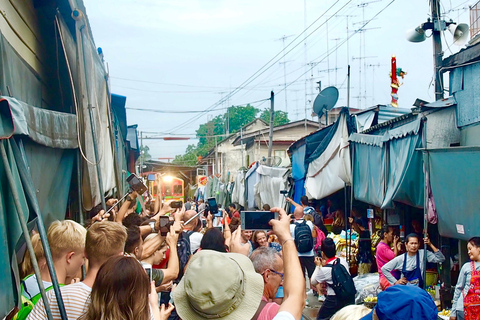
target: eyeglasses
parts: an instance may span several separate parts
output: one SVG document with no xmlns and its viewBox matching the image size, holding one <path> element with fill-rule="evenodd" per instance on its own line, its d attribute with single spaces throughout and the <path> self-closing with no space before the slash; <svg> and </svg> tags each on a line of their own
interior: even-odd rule
<svg viewBox="0 0 480 320">
<path fill-rule="evenodd" d="M 283 281 L 284 275 L 285 274 L 276 271 L 272 269 L 269 269 L 270 271 L 280 276 L 281 276 L 281 277 Z"/>
</svg>

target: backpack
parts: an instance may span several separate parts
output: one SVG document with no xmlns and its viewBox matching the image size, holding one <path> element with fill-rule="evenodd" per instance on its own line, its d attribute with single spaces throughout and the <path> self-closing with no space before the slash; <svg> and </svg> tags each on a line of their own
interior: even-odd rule
<svg viewBox="0 0 480 320">
<path fill-rule="evenodd" d="M 298 253 L 306 253 L 312 250 L 314 245 L 313 242 L 312 231 L 308 225 L 306 220 L 302 220 L 304 221 L 300 223 L 296 222 L 295 221 L 294 239 Z"/>
<path fill-rule="evenodd" d="M 185 268 L 188 262 L 190 257 L 192 254 L 190 244 L 190 240 L 189 238 L 193 231 L 185 231 L 187 232 L 182 232 L 180 236 L 179 237 L 177 244 L 177 250 L 179 261 L 179 273 L 178 277 L 175 282 L 178 283 L 181 279 L 183 276 Z"/>
<path fill-rule="evenodd" d="M 314 247 L 315 251 L 318 251 L 319 247 L 320 249 L 321 247 L 322 242 L 326 237 L 323 231 L 321 230 L 316 226 L 315 226 L 317 234 L 315 246 Z"/>
<path fill-rule="evenodd" d="M 41 292 L 38 293 L 30 299 L 28 298 L 23 294 L 25 290 L 25 280 L 26 280 L 34 275 L 35 274 L 31 274 L 21 280 L 21 296 L 20 294 L 21 304 L 20 309 L 16 315 L 11 319 L 16 320 L 23 320 L 27 318 L 29 314 L 33 309 L 34 305 L 42 298 L 41 296 Z M 52 289 L 53 289 L 53 285 L 52 285 L 45 288 L 45 292 L 47 292 Z M 63 287 L 65 285 L 63 284 L 59 284 L 59 287 Z"/>
<path fill-rule="evenodd" d="M 344 306 L 351 304 L 354 304 L 356 291 L 355 285 L 350 275 L 344 266 L 340 263 L 340 259 L 338 257 L 333 264 L 328 264 L 324 267 L 332 267 L 332 280 L 333 284 L 332 287 L 336 295 L 339 300 L 344 302 Z"/>
</svg>

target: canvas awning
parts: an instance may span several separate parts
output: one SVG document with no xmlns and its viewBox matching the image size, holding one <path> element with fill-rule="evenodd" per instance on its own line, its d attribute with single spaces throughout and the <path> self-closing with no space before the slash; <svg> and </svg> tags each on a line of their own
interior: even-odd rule
<svg viewBox="0 0 480 320">
<path fill-rule="evenodd" d="M 308 166 L 305 183 L 306 195 L 310 198 L 321 199 L 330 195 L 339 190 L 343 189 L 346 184 L 351 184 L 352 179 L 350 158 L 350 154 L 348 138 L 350 133 L 349 126 L 350 117 L 347 110 L 343 108 L 335 124 L 307 160 Z"/>
<path fill-rule="evenodd" d="M 429 162 L 430 183 L 438 215 L 438 229 L 441 236 L 467 240 L 474 236 L 478 236 L 478 230 L 480 230 L 480 220 L 476 218 L 476 213 L 480 205 L 480 167 L 478 164 L 480 160 L 480 147 L 457 147 L 453 148 L 427 149 Z"/>
<path fill-rule="evenodd" d="M 416 149 L 422 147 L 423 143 L 420 133 L 421 129 L 421 116 L 417 116 L 413 121 L 391 129 L 387 129 L 380 135 L 352 134 L 349 139 L 353 144 L 353 181 L 355 198 L 359 200 L 383 208 L 381 209 L 393 208 L 393 202 L 398 201 L 416 207 L 423 207 L 424 199 L 424 180 L 422 156 Z"/>
<path fill-rule="evenodd" d="M 289 169 L 284 168 L 272 167 L 261 165 L 257 168 L 256 172 L 259 176 L 258 180 L 254 187 L 254 191 L 255 197 L 260 199 L 260 203 L 257 204 L 259 208 L 265 204 L 268 204 L 272 207 L 284 207 L 285 197 L 279 191 L 286 189 L 286 179 L 285 175 Z"/>
</svg>

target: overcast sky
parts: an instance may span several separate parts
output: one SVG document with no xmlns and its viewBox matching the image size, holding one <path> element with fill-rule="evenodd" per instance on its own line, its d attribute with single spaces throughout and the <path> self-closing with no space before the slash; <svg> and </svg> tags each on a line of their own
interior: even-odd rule
<svg viewBox="0 0 480 320">
<path fill-rule="evenodd" d="M 428 19 L 430 10 L 428 0 L 321 0 L 109 0 L 84 0 L 96 45 L 102 47 L 110 74 L 112 92 L 127 97 L 127 108 L 185 111 L 217 109 L 208 113 L 159 113 L 127 109 L 128 125 L 136 124 L 144 136 L 194 135 L 200 124 L 221 113 L 230 105 L 240 105 L 269 98 L 271 89 L 275 92 L 275 108 L 288 111 L 290 120 L 311 119 L 312 101 L 318 92 L 316 81 L 322 81 L 322 87 L 337 86 L 341 92 L 337 106 L 347 105 L 347 65 L 351 64 L 351 92 L 350 107 L 367 108 L 374 105 L 390 103 L 390 59 L 394 53 L 397 58 L 397 66 L 408 72 L 399 91 L 399 107 L 410 108 L 416 98 L 433 102 L 433 77 L 432 42 L 430 38 L 422 43 L 410 43 L 405 38 L 406 30 L 416 27 Z M 144 140 L 153 158 L 170 157 L 184 153 L 187 144 L 196 144 L 198 140 L 180 141 Z M 477 1 L 448 0 L 441 3 L 445 19 L 469 23 L 468 6 Z M 452 43 L 452 36 L 446 30 L 443 49 L 446 56 L 460 49 Z M 269 102 L 251 103 L 261 109 L 268 108 Z M 357 31 L 366 23 L 363 31 Z M 286 56 L 282 57 L 284 45 Z"/>
</svg>

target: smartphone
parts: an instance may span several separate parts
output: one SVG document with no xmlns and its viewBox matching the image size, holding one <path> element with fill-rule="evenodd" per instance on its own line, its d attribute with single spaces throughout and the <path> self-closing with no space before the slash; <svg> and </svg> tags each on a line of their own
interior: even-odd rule
<svg viewBox="0 0 480 320">
<path fill-rule="evenodd" d="M 278 219 L 278 212 L 262 211 L 240 211 L 241 220 L 241 224 L 242 230 L 270 230 L 273 228 L 269 225 L 269 221 L 273 219 Z"/>
<path fill-rule="evenodd" d="M 144 268 L 146 272 L 150 282 L 152 281 L 152 266 L 151 264 L 142 262 L 142 264 L 141 262 L 143 268 Z"/>
<path fill-rule="evenodd" d="M 183 202 L 181 201 L 173 201 L 170 203 L 170 207 L 175 209 L 178 208 L 182 208 L 183 204 Z"/>
<path fill-rule="evenodd" d="M 132 173 L 129 177 L 127 177 L 126 181 L 129 183 L 130 187 L 140 195 L 141 195 L 147 191 L 147 187 L 146 186 L 136 175 Z"/>
<path fill-rule="evenodd" d="M 160 226 L 160 232 L 161 236 L 166 236 L 169 231 L 170 227 L 170 220 L 168 216 L 161 216 L 158 218 L 160 218 L 159 222 Z"/>
<path fill-rule="evenodd" d="M 211 197 L 213 198 L 208 198 L 207 201 L 209 208 L 210 213 L 213 215 L 217 215 L 219 210 L 218 211 L 218 206 L 215 198 Z"/>
</svg>

